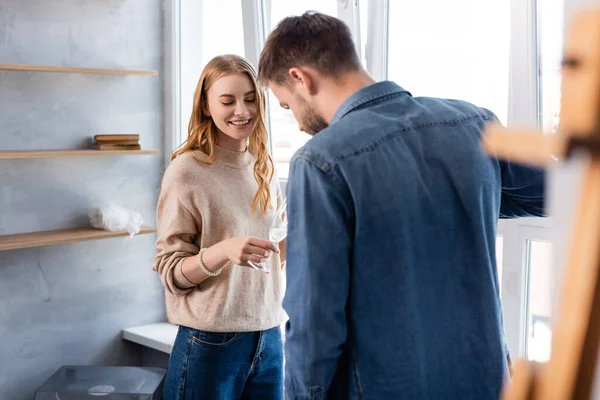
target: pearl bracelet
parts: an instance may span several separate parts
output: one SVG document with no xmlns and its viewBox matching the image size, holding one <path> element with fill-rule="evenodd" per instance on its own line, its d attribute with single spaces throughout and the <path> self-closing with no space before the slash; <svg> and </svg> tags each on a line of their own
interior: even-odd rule
<svg viewBox="0 0 600 400">
<path fill-rule="evenodd" d="M 215 272 L 213 272 L 207 269 L 203 262 L 202 258 L 203 252 L 207 249 L 203 248 L 199 251 L 197 258 L 200 269 L 207 275 L 213 277 L 218 276 L 221 272 L 223 268 L 222 268 Z"/>
</svg>

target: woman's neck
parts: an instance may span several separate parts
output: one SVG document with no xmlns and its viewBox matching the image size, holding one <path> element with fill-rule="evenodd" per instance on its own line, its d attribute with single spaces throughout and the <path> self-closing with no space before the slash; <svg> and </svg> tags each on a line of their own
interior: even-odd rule
<svg viewBox="0 0 600 400">
<path fill-rule="evenodd" d="M 242 140 L 238 140 L 230 137 L 226 135 L 221 132 L 218 132 L 216 144 L 220 147 L 231 151 L 242 152 L 246 151 L 247 145 L 247 139 Z"/>
</svg>

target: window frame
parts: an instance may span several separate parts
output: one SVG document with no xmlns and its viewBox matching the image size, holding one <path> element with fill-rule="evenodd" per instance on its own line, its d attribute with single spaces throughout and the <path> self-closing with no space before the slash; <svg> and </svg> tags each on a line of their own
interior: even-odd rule
<svg viewBox="0 0 600 400">
<path fill-rule="evenodd" d="M 526 356 L 528 327 L 527 323 L 528 285 L 527 245 L 529 240 L 545 240 L 554 244 L 552 231 L 554 223 L 552 218 L 526 218 L 511 220 L 499 220 L 497 235 L 503 237 L 503 257 L 501 295 L 507 344 L 511 353 L 519 357 Z M 539 127 L 541 123 L 541 74 L 540 67 L 539 36 L 537 0 L 511 0 L 511 30 L 509 64 L 509 85 L 507 123 L 508 127 Z M 386 48 L 388 39 L 385 44 L 374 34 L 375 47 Z M 376 17 L 368 15 L 368 24 L 372 25 Z M 381 55 L 372 56 L 371 60 L 382 60 Z M 379 67 L 368 72 L 378 71 L 381 75 L 383 69 Z M 387 37 L 388 20 L 384 36 Z M 389 19 L 389 8 L 386 12 L 386 18 Z M 387 71 L 380 76 L 387 78 Z M 383 62 L 387 69 L 387 59 Z M 553 268 L 557 269 L 555 261 Z M 555 272 L 555 277 L 559 275 Z"/>
<path fill-rule="evenodd" d="M 499 220 L 497 234 L 503 237 L 503 246 L 502 287 L 501 296 L 504 319 L 504 326 L 507 344 L 511 353 L 523 357 L 527 356 L 529 284 L 528 241 L 542 241 L 554 243 L 553 231 L 554 223 L 554 218 L 521 218 L 512 220 Z M 554 274 L 556 278 L 556 263 L 553 263 Z M 552 298 L 552 307 L 556 299 Z"/>
<path fill-rule="evenodd" d="M 553 289 L 556 288 L 559 274 L 559 266 L 556 255 L 556 240 L 555 230 L 556 222 L 554 218 L 526 218 L 514 220 L 504 220 L 499 222 L 498 233 L 504 236 L 502 290 L 501 296 L 504 318 L 505 333 L 510 352 L 520 357 L 527 357 L 529 281 L 528 242 L 537 240 L 551 242 L 554 250 L 552 270 L 554 276 Z M 540 15 L 537 0 L 511 0 L 511 26 L 508 127 L 536 127 L 541 130 L 542 122 L 542 111 L 540 39 Z M 551 292 L 551 308 L 556 305 L 556 291 Z"/>
<path fill-rule="evenodd" d="M 370 0 L 368 10 L 364 10 L 367 14 L 367 39 L 366 50 L 367 70 L 376 81 L 382 81 L 387 79 L 388 73 L 388 63 L 389 41 L 388 35 L 389 29 L 389 10 L 390 0 L 382 0 L 379 2 Z"/>
<path fill-rule="evenodd" d="M 180 101 L 181 95 L 180 91 L 181 83 L 180 57 L 181 55 L 181 27 L 180 0 L 164 0 L 163 4 L 164 14 L 165 53 L 164 54 L 164 91 L 165 113 L 165 140 L 163 152 L 164 167 L 170 164 L 172 151 L 181 143 L 181 106 Z"/>
</svg>

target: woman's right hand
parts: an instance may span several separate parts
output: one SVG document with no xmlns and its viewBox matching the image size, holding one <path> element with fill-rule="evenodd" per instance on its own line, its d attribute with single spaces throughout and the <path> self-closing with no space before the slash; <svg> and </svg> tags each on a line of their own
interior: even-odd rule
<svg viewBox="0 0 600 400">
<path fill-rule="evenodd" d="M 248 261 L 259 263 L 268 259 L 272 252 L 280 252 L 277 246 L 269 241 L 252 237 L 235 237 L 224 240 L 205 249 L 202 256 L 202 260 L 205 268 L 212 272 L 217 272 L 226 266 L 230 260 L 233 264 L 249 267 Z M 199 267 L 197 255 L 185 258 L 182 264 L 182 273 L 187 280 L 193 284 L 198 285 L 210 277 Z"/>
<path fill-rule="evenodd" d="M 266 261 L 271 256 L 272 252 L 278 253 L 279 249 L 276 245 L 269 241 L 253 237 L 240 236 L 227 239 L 219 243 L 220 246 L 223 252 L 230 261 L 237 265 L 250 267 L 248 261 L 259 263 Z"/>
</svg>

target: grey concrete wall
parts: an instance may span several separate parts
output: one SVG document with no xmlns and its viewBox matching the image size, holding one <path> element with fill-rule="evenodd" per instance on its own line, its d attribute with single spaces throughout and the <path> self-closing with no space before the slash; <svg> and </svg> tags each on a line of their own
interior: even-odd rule
<svg viewBox="0 0 600 400">
<path fill-rule="evenodd" d="M 0 399 L 32 399 L 36 389 L 62 364 L 82 364 L 141 365 L 141 349 L 120 339 L 120 329 L 164 320 L 163 294 L 158 278 L 151 268 L 154 252 L 155 234 L 125 240 L 120 238 L 33 249 L 0 252 Z M 92 135 L 104 133 L 140 133 L 143 148 L 162 148 L 164 126 L 162 77 L 112 76 L 0 71 L 0 150 L 76 148 L 84 146 Z M 20 63 L 162 70 L 163 37 L 162 0 L 0 0 L 0 63 Z M 88 224 L 87 213 L 91 208 L 111 201 L 140 212 L 148 224 L 155 225 L 155 209 L 160 182 L 163 156 L 128 156 L 116 157 L 15 160 L 0 160 L 0 235 L 74 227 Z"/>
</svg>

